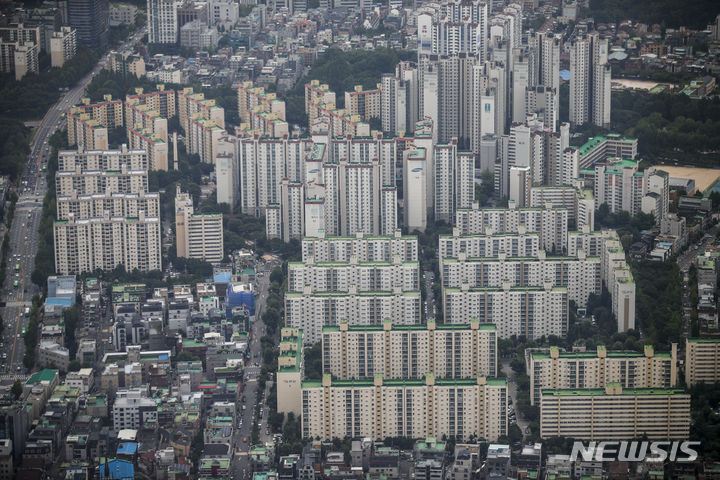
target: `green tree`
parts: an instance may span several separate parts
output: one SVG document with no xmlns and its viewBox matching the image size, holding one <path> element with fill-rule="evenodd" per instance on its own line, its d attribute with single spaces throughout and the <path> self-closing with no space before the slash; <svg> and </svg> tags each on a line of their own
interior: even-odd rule
<svg viewBox="0 0 720 480">
<path fill-rule="evenodd" d="M 23 391 L 23 388 L 21 383 L 20 380 L 16 379 L 13 384 L 11 388 L 11 392 L 17 401 L 21 395 Z"/>
</svg>

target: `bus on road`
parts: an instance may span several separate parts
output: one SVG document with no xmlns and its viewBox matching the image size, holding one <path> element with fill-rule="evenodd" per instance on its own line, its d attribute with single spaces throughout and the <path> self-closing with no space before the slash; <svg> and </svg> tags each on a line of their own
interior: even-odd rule
<svg viewBox="0 0 720 480">
<path fill-rule="evenodd" d="M 14 288 L 18 288 L 19 287 L 19 283 L 16 279 L 14 282 Z"/>
<path fill-rule="evenodd" d="M 19 272 L 20 268 L 20 264 L 18 263 L 16 263 L 15 267 L 15 271 L 18 272 Z"/>
</svg>

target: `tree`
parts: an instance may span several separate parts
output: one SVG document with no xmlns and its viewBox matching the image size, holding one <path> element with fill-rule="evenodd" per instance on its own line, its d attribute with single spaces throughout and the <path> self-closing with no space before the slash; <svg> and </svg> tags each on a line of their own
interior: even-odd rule
<svg viewBox="0 0 720 480">
<path fill-rule="evenodd" d="M 270 275 L 270 282 L 278 282 L 276 283 L 282 284 L 284 280 L 284 277 L 283 272 L 281 267 L 275 267 L 272 271 Z"/>
<path fill-rule="evenodd" d="M 68 370 L 69 372 L 73 372 L 78 371 L 82 368 L 82 362 L 78 359 L 74 359 L 69 363 Z"/>
<path fill-rule="evenodd" d="M 13 384 L 11 388 L 11 392 L 14 396 L 16 400 L 20 397 L 23 391 L 23 388 L 21 383 L 19 379 L 16 379 Z"/>
</svg>

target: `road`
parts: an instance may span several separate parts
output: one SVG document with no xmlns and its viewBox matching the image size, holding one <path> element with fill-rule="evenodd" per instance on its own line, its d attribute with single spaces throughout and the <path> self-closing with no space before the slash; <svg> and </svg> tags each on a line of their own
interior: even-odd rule
<svg viewBox="0 0 720 480">
<path fill-rule="evenodd" d="M 41 166 L 50 155 L 49 137 L 64 123 L 63 113 L 70 107 L 78 103 L 92 79 L 101 69 L 105 59 L 98 64 L 70 90 L 63 95 L 54 106 L 49 109 L 34 132 L 30 147 L 30 153 L 27 158 L 21 178 L 15 214 L 9 233 L 10 237 L 10 246 L 5 284 L 3 285 L 2 298 L 7 302 L 1 313 L 5 323 L 5 329 L 0 347 L 3 352 L 3 358 L 0 369 L 0 380 L 12 380 L 22 374 L 25 349 L 22 332 L 27 326 L 28 319 L 24 314 L 24 309 L 31 306 L 32 296 L 41 290 L 30 281 L 38 244 L 38 229 L 42 211 L 42 205 L 47 189 L 46 178 Z M 119 50 L 127 48 L 141 39 L 146 27 L 136 33 L 137 41 L 123 43 Z M 15 270 L 15 265 L 19 264 L 19 271 Z"/>
<path fill-rule="evenodd" d="M 517 403 L 517 383 L 515 377 L 515 373 L 510 366 L 510 358 L 503 358 L 501 361 L 501 370 L 505 375 L 508 381 L 508 395 L 513 401 L 512 407 L 514 411 L 514 408 Z M 520 412 L 516 410 L 516 418 L 517 424 L 524 436 L 529 432 L 528 428 L 529 424 L 522 416 Z"/>
<path fill-rule="evenodd" d="M 260 339 L 263 335 L 265 327 L 261 319 L 268 293 L 270 272 L 273 265 L 268 265 L 256 271 L 263 274 L 257 280 L 258 295 L 256 300 L 255 319 L 252 329 L 253 334 L 249 347 L 250 355 L 245 369 L 241 401 L 237 412 L 236 421 L 241 426 L 235 429 L 234 440 L 235 454 L 232 461 L 230 478 L 243 479 L 250 478 L 252 473 L 252 466 L 248 454 L 251 443 L 252 430 L 255 420 L 255 409 L 258 387 L 257 379 L 260 373 L 262 361 Z M 265 430 L 269 408 L 264 404 L 261 411 L 260 425 L 260 443 L 269 440 Z M 257 401 L 263 404 L 263 399 L 268 396 L 271 381 L 267 380 L 266 389 L 262 396 Z"/>
</svg>

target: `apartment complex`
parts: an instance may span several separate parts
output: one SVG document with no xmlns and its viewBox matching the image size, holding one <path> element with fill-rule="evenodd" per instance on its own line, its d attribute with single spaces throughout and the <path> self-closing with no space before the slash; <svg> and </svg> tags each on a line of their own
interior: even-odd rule
<svg viewBox="0 0 720 480">
<path fill-rule="evenodd" d="M 99 269 L 110 270 L 121 264 L 129 271 L 136 269 L 142 271 L 157 270 L 161 268 L 161 234 L 158 193 L 147 193 L 147 156 L 144 151 L 123 149 L 107 151 L 64 151 L 59 153 L 56 181 L 58 221 L 54 223 L 55 255 L 55 270 L 62 274 L 89 272 Z"/>
<path fill-rule="evenodd" d="M 593 168 L 595 164 L 604 162 L 609 158 L 621 158 L 633 160 L 637 157 L 638 151 L 638 140 L 635 138 L 624 138 L 617 134 L 609 134 L 605 136 L 598 136 L 591 138 L 584 144 L 578 148 L 579 154 L 579 165 L 581 169 Z"/>
<path fill-rule="evenodd" d="M 616 231 L 612 230 L 607 230 L 602 232 L 604 239 L 601 253 L 602 267 L 601 276 L 612 298 L 612 310 L 617 320 L 618 332 L 622 332 L 635 328 L 635 308 L 636 286 L 631 271 L 625 260 L 625 253 Z"/>
<path fill-rule="evenodd" d="M 512 287 L 506 282 L 500 287 L 491 287 L 487 288 L 463 286 L 459 288 L 444 288 L 444 318 L 446 323 L 457 324 L 466 324 L 476 319 L 481 323 L 496 323 L 499 338 L 508 338 L 514 335 L 534 339 L 550 335 L 563 336 L 567 333 L 569 317 L 569 297 L 567 287 L 554 287 L 548 282 L 541 286 Z"/>
<path fill-rule="evenodd" d="M 253 82 L 244 82 L 238 86 L 238 111 L 241 122 L 249 123 L 251 118 L 252 113 L 258 111 L 276 114 L 280 119 L 285 120 L 285 102 L 278 99 L 275 93 L 266 93 L 264 87 L 255 87 Z"/>
<path fill-rule="evenodd" d="M 687 440 L 690 432 L 690 396 L 683 389 L 667 388 L 632 388 L 624 389 L 619 383 L 609 383 L 604 388 L 588 389 L 542 390 L 540 401 L 540 438 L 562 437 L 580 440 L 608 440 L 623 441 L 647 436 L 649 440 Z"/>
<path fill-rule="evenodd" d="M 372 380 L 332 380 L 331 375 L 324 374 L 322 381 L 303 381 L 302 386 L 302 438 L 317 438 L 328 440 L 335 438 L 356 437 L 382 438 L 393 437 L 425 438 L 446 436 L 465 440 L 471 436 L 492 441 L 507 433 L 507 383 L 505 379 L 489 379 L 483 376 L 469 379 L 440 379 L 429 373 L 422 380 L 386 380 L 379 374 Z"/>
<path fill-rule="evenodd" d="M 687 338 L 685 346 L 685 382 L 688 387 L 701 383 L 706 383 L 711 384 L 720 382 L 720 338 Z"/>
<path fill-rule="evenodd" d="M 91 104 L 89 98 L 83 98 L 80 105 L 70 108 L 67 114 L 68 145 L 91 150 L 108 150 L 108 129 L 124 126 L 123 113 L 123 102 L 119 100 L 112 100 L 111 95 L 105 95 L 102 102 Z"/>
<path fill-rule="evenodd" d="M 353 114 L 347 109 L 336 109 L 336 94 L 330 91 L 328 85 L 320 84 L 318 80 L 313 80 L 305 86 L 305 111 L 311 125 L 319 125 L 315 120 L 320 120 L 325 124 L 327 131 L 331 137 L 350 135 L 355 136 L 370 136 L 369 124 L 365 122 L 360 114 Z M 354 106 L 360 111 L 357 100 Z M 370 101 L 370 108 L 375 109 L 374 105 Z M 351 99 L 351 107 L 354 104 Z M 368 105 L 364 104 L 362 108 Z"/>
<path fill-rule="evenodd" d="M 362 86 L 355 85 L 352 91 L 348 91 L 344 93 L 345 107 L 349 115 L 354 116 L 359 116 L 362 121 L 368 122 L 373 118 L 380 119 L 381 115 L 381 86 L 379 83 L 375 89 L 364 90 Z"/>
<path fill-rule="evenodd" d="M 345 321 L 336 326 L 324 327 L 322 331 L 322 359 L 323 371 L 340 380 L 371 379 L 380 374 L 386 379 L 408 379 L 421 378 L 432 372 L 440 378 L 475 378 L 478 374 L 493 377 L 497 376 L 497 333 L 495 325 L 474 321 L 467 325 L 436 324 L 433 318 L 424 325 L 393 325 L 387 318 L 382 325 L 360 326 L 350 326 Z"/>
<path fill-rule="evenodd" d="M 540 247 L 540 239 L 538 233 L 527 233 L 526 228 L 520 225 L 517 233 L 492 233 L 492 229 L 488 227 L 483 234 L 460 235 L 460 229 L 456 227 L 451 235 L 439 235 L 438 254 L 441 261 L 447 258 L 458 258 L 462 253 L 467 258 L 499 258 L 503 253 L 506 258 L 521 257 L 527 257 L 538 258 Z"/>
<path fill-rule="evenodd" d="M 304 376 L 303 333 L 302 329 L 284 327 L 280 331 L 280 338 L 278 358 L 277 383 L 277 411 L 285 413 L 292 412 L 296 415 L 301 415 L 301 390 Z"/>
<path fill-rule="evenodd" d="M 316 262 L 349 262 L 354 256 L 358 262 L 367 262 L 380 261 L 388 262 L 399 256 L 401 262 L 414 262 L 418 260 L 418 241 L 416 236 L 402 235 L 401 231 L 397 230 L 393 234 L 385 236 L 370 236 L 358 231 L 354 236 L 344 237 L 325 236 L 323 231 L 318 237 L 304 237 L 302 241 L 302 262 L 308 262 L 311 258 Z"/>
<path fill-rule="evenodd" d="M 180 257 L 200 259 L 210 262 L 220 262 L 224 256 L 222 214 L 195 214 L 192 197 L 187 193 L 182 193 L 178 184 L 175 200 L 175 221 L 177 256 Z"/>
<path fill-rule="evenodd" d="M 303 291 L 285 293 L 285 324 L 290 327 L 302 329 L 304 333 L 303 340 L 305 345 L 310 345 L 321 340 L 322 327 L 337 325 L 344 321 L 351 325 L 382 325 L 385 319 L 390 319 L 393 325 L 415 325 L 421 322 L 421 296 L 419 291 L 403 291 L 397 287 L 391 291 L 374 291 L 360 292 L 353 284 L 347 292 L 312 292 L 312 287 L 305 287 Z"/>
<path fill-rule="evenodd" d="M 611 68 L 608 62 L 609 48 L 608 39 L 602 37 L 596 32 L 580 35 L 573 39 L 570 48 L 570 69 L 571 73 L 570 90 L 570 121 L 572 125 L 579 126 L 587 122 L 606 128 L 610 125 L 611 104 L 610 99 Z"/>
<path fill-rule="evenodd" d="M 655 352 L 652 346 L 646 345 L 643 353 L 624 351 L 609 351 L 603 346 L 598 346 L 596 351 L 576 352 L 565 352 L 556 347 L 551 347 L 549 351 L 527 351 L 527 369 L 530 379 L 530 400 L 532 405 L 539 405 L 542 391 L 546 389 L 594 389 L 603 388 L 609 383 L 618 383 L 624 388 L 669 388 L 676 387 L 678 383 L 677 356 L 677 344 L 673 344 L 671 352 Z"/>
</svg>

